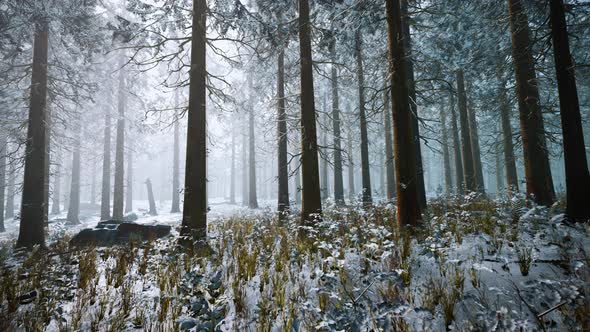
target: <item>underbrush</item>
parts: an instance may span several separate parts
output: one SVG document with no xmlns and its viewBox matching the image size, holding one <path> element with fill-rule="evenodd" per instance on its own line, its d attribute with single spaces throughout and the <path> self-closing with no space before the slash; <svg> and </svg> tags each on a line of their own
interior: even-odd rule
<svg viewBox="0 0 590 332">
<path fill-rule="evenodd" d="M 0 263 L 3 267 L 0 282 L 1 317 L 0 330 L 5 331 L 21 328 L 28 331 L 119 331 L 140 328 L 146 331 L 194 330 L 321 331 L 344 330 L 357 331 L 468 330 L 513 329 L 580 330 L 590 328 L 588 290 L 590 280 L 587 230 L 582 226 L 562 223 L 558 217 L 559 205 L 549 209 L 530 205 L 521 198 L 495 201 L 472 196 L 462 199 L 431 200 L 422 228 L 412 234 L 396 227 L 394 206 L 380 205 L 364 211 L 359 208 L 328 208 L 313 227 L 299 228 L 296 215 L 280 222 L 273 213 L 262 213 L 256 217 L 232 217 L 209 222 L 209 250 L 188 250 L 177 245 L 177 231 L 167 238 L 148 242 L 129 241 L 128 245 L 109 248 L 72 248 L 67 235 L 52 243 L 47 250 L 14 251 L 10 242 L 0 250 Z"/>
</svg>

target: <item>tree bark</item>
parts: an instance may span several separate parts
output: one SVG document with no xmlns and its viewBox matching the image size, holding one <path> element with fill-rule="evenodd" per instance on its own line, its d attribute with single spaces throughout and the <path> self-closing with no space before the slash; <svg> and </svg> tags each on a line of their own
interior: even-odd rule
<svg viewBox="0 0 590 332">
<path fill-rule="evenodd" d="M 390 98 L 391 91 L 388 88 L 384 93 L 384 133 L 386 164 L 386 196 L 388 201 L 391 201 L 395 198 L 396 192 L 394 161 L 393 140 L 392 125 L 390 113 L 391 113 Z"/>
<path fill-rule="evenodd" d="M 485 189 L 482 164 L 481 158 L 477 125 L 477 121 L 475 116 L 475 112 L 472 107 L 468 107 L 468 120 L 470 137 L 473 156 L 473 163 L 476 186 L 477 192 L 481 193 L 485 193 Z"/>
<path fill-rule="evenodd" d="M 467 111 L 466 98 L 464 83 L 464 76 L 462 70 L 458 70 L 456 74 L 459 108 L 459 113 L 461 132 L 461 140 L 463 163 L 462 162 L 463 175 L 465 182 L 465 189 L 468 193 L 477 191 L 477 186 L 474 167 L 472 147 L 471 144 L 472 143 L 471 138 Z"/>
<path fill-rule="evenodd" d="M 559 94 L 565 165 L 567 205 L 566 212 L 569 217 L 577 221 L 588 221 L 590 217 L 590 205 L 588 201 L 590 194 L 590 180 L 580 110 L 574 67 L 569 46 L 569 39 L 563 1 L 559 0 L 550 0 L 550 16 L 551 30 L 554 52 L 554 57 Z"/>
<path fill-rule="evenodd" d="M 419 184 L 417 180 L 418 176 L 416 161 L 416 141 L 413 131 L 411 102 L 409 97 L 406 57 L 400 55 L 404 54 L 404 34 L 402 20 L 402 13 L 399 0 L 386 0 L 386 15 L 388 30 L 388 42 L 389 72 L 391 79 L 391 94 L 394 135 L 394 150 L 396 178 L 397 216 L 399 226 L 418 226 L 421 219 L 418 188 Z"/>
<path fill-rule="evenodd" d="M 500 68 L 498 65 L 497 69 L 497 73 L 499 84 L 499 99 L 501 120 L 504 160 L 506 175 L 507 192 L 510 197 L 519 191 L 518 178 L 516 168 L 516 164 L 512 139 L 512 130 L 510 116 L 511 107 L 510 106 L 506 95 L 505 82 L 501 79 Z"/>
<path fill-rule="evenodd" d="M 107 220 L 111 218 L 110 203 L 111 181 L 111 121 L 110 106 L 107 106 L 105 112 L 105 122 L 104 135 L 103 156 L 102 175 L 101 200 L 101 220 Z"/>
<path fill-rule="evenodd" d="M 357 63 L 357 75 L 358 87 L 359 109 L 360 129 L 361 137 L 361 163 L 362 185 L 362 202 L 365 207 L 372 205 L 372 194 L 370 174 L 370 167 L 368 145 L 367 122 L 365 108 L 364 83 L 364 72 L 362 54 L 362 41 L 360 29 L 356 31 L 355 38 L 355 55 Z"/>
<path fill-rule="evenodd" d="M 417 107 L 417 99 L 415 86 L 414 67 L 411 55 L 411 39 L 408 9 L 408 0 L 400 0 L 403 40 L 403 48 L 406 58 L 404 70 L 406 71 L 407 87 L 409 95 L 412 120 L 412 128 L 415 144 L 416 164 L 418 188 L 418 200 L 421 210 L 425 209 L 427 205 L 423 166 L 420 139 L 418 110 Z"/>
<path fill-rule="evenodd" d="M 539 103 L 539 96 L 533 56 L 531 52 L 530 34 L 528 24 L 528 19 L 525 13 L 520 0 L 508 0 L 509 15 L 512 41 L 512 49 L 519 109 L 527 193 L 539 204 L 549 206 L 555 201 L 555 197 L 545 137 L 545 133 L 542 113 Z"/>
<path fill-rule="evenodd" d="M 279 218 L 284 218 L 288 212 L 290 207 L 288 183 L 289 174 L 288 167 L 288 151 L 287 128 L 287 117 L 285 105 L 285 94 L 284 90 L 285 86 L 284 77 L 285 73 L 284 66 L 284 50 L 281 49 L 278 56 L 277 63 L 278 68 L 277 91 L 278 121 L 277 125 L 278 145 L 278 206 Z"/>
<path fill-rule="evenodd" d="M 61 153 L 58 152 L 58 154 L 56 154 L 56 158 L 54 174 L 53 190 L 52 197 L 52 205 L 51 214 L 56 215 L 61 213 L 60 201 L 61 189 Z"/>
<path fill-rule="evenodd" d="M 206 238 L 207 226 L 207 186 L 206 169 L 207 165 L 206 156 L 206 48 L 206 16 L 207 7 L 206 0 L 193 0 L 193 14 L 191 60 L 188 119 L 185 186 L 182 228 L 182 235 L 192 234 L 194 238 L 201 240 Z"/>
<path fill-rule="evenodd" d="M 233 121 L 232 122 L 231 145 L 231 158 L 230 191 L 230 204 L 236 204 L 236 199 L 235 201 L 236 192 L 235 194 L 236 188 L 236 168 L 235 164 L 236 154 L 235 148 L 236 142 L 235 135 L 236 137 L 235 129 L 235 125 Z"/>
<path fill-rule="evenodd" d="M 442 144 L 443 162 L 444 171 L 445 187 L 445 193 L 448 194 L 452 193 L 453 189 L 451 170 L 450 161 L 450 157 L 448 143 L 448 137 L 446 121 L 446 114 L 443 108 L 441 108 L 440 114 L 442 141 L 441 146 Z"/>
<path fill-rule="evenodd" d="M 248 186 L 248 139 L 246 131 L 246 127 L 244 125 L 243 129 L 242 140 L 242 206 L 248 206 L 249 193 Z"/>
<path fill-rule="evenodd" d="M 173 164 L 172 192 L 172 198 L 171 213 L 180 213 L 180 204 L 179 200 L 180 188 L 180 155 L 179 120 L 178 110 L 179 106 L 179 92 L 178 87 L 175 92 L 175 104 L 174 123 Z M 233 140 L 232 141 L 232 185 L 234 182 L 234 155 Z M 232 140 L 234 138 L 234 134 L 232 134 Z M 234 196 L 232 196 L 232 201 L 234 201 Z"/>
<path fill-rule="evenodd" d="M 249 209 L 258 209 L 257 194 L 257 188 L 256 169 L 255 146 L 254 120 L 254 110 L 250 108 L 249 113 L 249 164 L 249 182 L 248 205 Z"/>
<path fill-rule="evenodd" d="M 131 212 L 133 209 L 133 166 L 132 153 L 133 155 L 132 146 L 132 140 L 128 138 L 127 159 L 127 165 L 126 188 L 126 196 L 125 209 L 125 213 Z"/>
<path fill-rule="evenodd" d="M 321 160 L 321 176 L 320 178 L 321 182 L 321 197 L 323 202 L 329 197 L 328 164 L 328 153 L 326 148 L 328 144 L 327 134 L 328 130 L 327 130 L 322 130 L 321 139 L 321 143 L 323 147 L 323 153 L 320 154 Z M 326 123 L 327 121 L 327 96 L 325 96 L 324 101 L 324 111 L 326 112 L 323 117 L 325 121 L 323 122 Z"/>
<path fill-rule="evenodd" d="M 80 170 L 81 132 L 81 124 L 78 120 L 74 145 L 74 149 L 72 155 L 72 167 L 70 187 L 70 194 L 68 210 L 67 217 L 67 222 L 71 225 L 75 225 L 80 223 L 79 219 L 80 205 Z"/>
<path fill-rule="evenodd" d="M 331 56 L 333 63 L 331 66 L 331 82 L 332 104 L 332 121 L 333 129 L 334 167 L 334 199 L 337 206 L 341 206 L 344 205 L 343 173 L 342 151 L 341 142 L 341 127 L 339 103 L 338 82 L 338 70 L 335 64 L 336 62 L 336 42 L 334 37 L 331 38 L 329 47 Z"/>
<path fill-rule="evenodd" d="M 45 246 L 45 236 L 44 232 L 45 208 L 44 186 L 47 175 L 45 171 L 46 158 L 45 154 L 46 138 L 46 130 L 45 126 L 46 114 L 47 76 L 48 30 L 48 22 L 35 23 L 35 33 L 33 49 L 33 61 L 31 83 L 30 105 L 25 156 L 25 160 L 20 229 L 16 247 L 31 247 L 35 245 Z"/>
<path fill-rule="evenodd" d="M 152 184 L 149 178 L 148 178 L 145 183 L 147 188 L 149 205 L 149 213 L 152 217 L 157 215 L 157 211 L 153 191 Z"/>
<path fill-rule="evenodd" d="M 6 204 L 5 217 L 7 219 L 14 218 L 14 208 L 15 186 L 15 181 L 17 174 L 17 172 L 14 161 L 10 162 L 9 173 L 8 188 Z"/>
<path fill-rule="evenodd" d="M 46 175 L 44 179 L 44 192 L 43 190 L 44 198 L 44 214 L 44 223 L 45 227 L 48 227 L 49 221 L 49 212 L 50 190 L 50 179 L 51 175 L 50 171 L 51 159 L 51 129 L 52 125 L 51 120 L 51 107 L 47 106 L 45 117 L 45 132 L 46 137 L 45 144 L 45 170 L 44 172 Z"/>
<path fill-rule="evenodd" d="M 302 162 L 301 166 L 302 178 L 302 195 L 301 222 L 305 224 L 313 219 L 312 215 L 321 214 L 321 204 L 318 161 L 317 132 L 316 134 L 316 118 L 314 100 L 314 90 L 310 31 L 309 8 L 308 0 L 299 0 L 299 24 L 300 58 L 301 68 L 300 72 L 301 90 L 301 139 L 302 153 L 301 158 Z"/>
<path fill-rule="evenodd" d="M 461 196 L 464 192 L 464 182 L 462 161 L 461 148 L 459 136 L 459 132 L 457 124 L 457 117 L 455 109 L 454 94 L 452 91 L 450 95 L 451 120 L 454 152 L 455 174 L 457 193 Z"/>
<path fill-rule="evenodd" d="M 5 215 L 5 210 L 4 212 L 5 207 L 6 179 L 6 172 L 7 150 L 7 135 L 4 133 L 0 133 L 0 233 L 5 231 L 4 221 Z"/>
<path fill-rule="evenodd" d="M 113 196 L 113 220 L 123 220 L 124 204 L 124 180 L 125 172 L 124 170 L 125 120 L 126 94 L 125 71 L 123 67 L 123 59 L 121 54 L 119 70 L 118 95 L 118 107 L 117 130 L 116 140 L 115 161 L 114 191 Z"/>
<path fill-rule="evenodd" d="M 354 167 L 353 148 L 351 126 L 349 126 L 347 132 L 347 142 L 348 164 L 348 181 L 349 201 L 351 205 L 356 197 Z"/>
</svg>

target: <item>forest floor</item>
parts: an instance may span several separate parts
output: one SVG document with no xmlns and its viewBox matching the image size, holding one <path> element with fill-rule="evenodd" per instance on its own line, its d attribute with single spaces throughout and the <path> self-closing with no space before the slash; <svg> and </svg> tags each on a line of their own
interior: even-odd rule
<svg viewBox="0 0 590 332">
<path fill-rule="evenodd" d="M 590 329 L 590 239 L 588 226 L 564 222 L 559 203 L 551 208 L 526 206 L 524 199 L 491 200 L 468 197 L 463 199 L 434 199 L 430 201 L 423 228 L 412 236 L 395 228 L 395 208 L 390 205 L 379 205 L 364 211 L 357 207 L 339 208 L 328 205 L 320 222 L 299 237 L 296 215 L 280 223 L 270 208 L 253 211 L 220 202 L 212 202 L 209 217 L 209 250 L 187 251 L 177 245 L 180 214 L 164 214 L 154 217 L 143 216 L 143 211 L 138 210 L 139 222 L 173 225 L 171 236 L 141 243 L 135 240 L 121 246 L 74 248 L 69 245 L 70 237 L 83 228 L 92 227 L 99 221 L 97 216 L 85 217 L 80 226 L 67 226 L 62 216 L 57 216 L 49 225 L 48 250 L 18 251 L 13 249 L 19 223 L 7 221 L 7 232 L 0 236 L 0 265 L 2 269 L 0 284 L 0 331 L 120 331 L 127 330 L 164 331 L 182 330 L 203 331 L 392 331 L 541 330 L 554 331 Z"/>
</svg>

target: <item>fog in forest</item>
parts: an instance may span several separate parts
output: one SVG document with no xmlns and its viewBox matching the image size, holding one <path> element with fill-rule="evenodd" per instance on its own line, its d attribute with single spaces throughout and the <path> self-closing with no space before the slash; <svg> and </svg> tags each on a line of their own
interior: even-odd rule
<svg viewBox="0 0 590 332">
<path fill-rule="evenodd" d="M 0 0 L 0 331 L 472 331 L 504 330 L 585 331 L 590 329 L 590 236 L 590 170 L 590 2 L 583 0 Z"/>
</svg>

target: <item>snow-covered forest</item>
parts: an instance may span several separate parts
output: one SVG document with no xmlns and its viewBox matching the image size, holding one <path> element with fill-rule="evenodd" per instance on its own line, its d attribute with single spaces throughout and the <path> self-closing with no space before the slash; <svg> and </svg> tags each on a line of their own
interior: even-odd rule
<svg viewBox="0 0 590 332">
<path fill-rule="evenodd" d="M 579 0 L 0 0 L 0 331 L 590 331 L 590 62 L 590 1 Z"/>
</svg>

